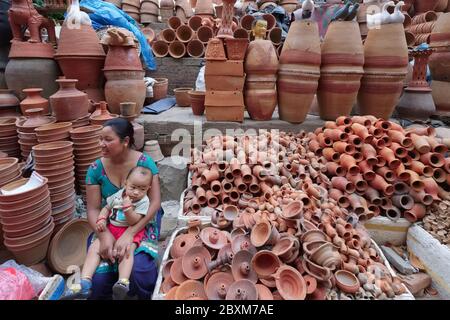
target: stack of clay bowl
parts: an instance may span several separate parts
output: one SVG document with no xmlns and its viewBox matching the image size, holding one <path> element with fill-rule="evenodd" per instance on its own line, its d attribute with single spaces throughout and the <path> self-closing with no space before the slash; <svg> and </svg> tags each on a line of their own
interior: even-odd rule
<svg viewBox="0 0 450 320">
<path fill-rule="evenodd" d="M 140 22 L 140 0 L 122 0 L 122 10 L 127 13 L 130 17 L 132 17 L 135 21 Z"/>
<path fill-rule="evenodd" d="M 48 186 L 50 194 L 52 209 L 52 213 L 55 223 L 55 232 L 59 229 L 72 218 L 75 210 L 74 168 L 73 151 L 73 143 L 69 141 L 58 141 L 38 145 L 33 147 L 35 162 L 35 170 L 40 174 L 44 176 L 48 179 Z"/>
<path fill-rule="evenodd" d="M 15 157 L 20 158 L 20 146 L 18 142 L 18 135 L 16 126 L 16 122 L 17 118 L 15 117 L 0 117 L 0 151 L 7 153 L 11 157 Z"/>
<path fill-rule="evenodd" d="M 159 10 L 159 4 L 158 0 L 144 0 L 141 2 L 140 13 L 140 22 L 143 24 L 155 22 L 158 22 Z"/>
<path fill-rule="evenodd" d="M 90 119 L 91 113 L 88 113 L 86 116 L 79 118 L 73 121 L 72 122 L 72 127 L 73 129 L 81 127 L 90 125 Z"/>
<path fill-rule="evenodd" d="M 0 187 L 16 180 L 21 176 L 20 170 L 17 158 L 5 157 L 1 157 L 0 160 Z"/>
<path fill-rule="evenodd" d="M 86 174 L 89 167 L 95 160 L 101 157 L 101 150 L 99 136 L 100 138 L 100 133 L 103 127 L 100 125 L 92 125 L 75 129 L 70 132 L 71 138 L 74 144 L 74 148 L 76 172 L 77 183 L 81 192 L 85 197 L 86 191 Z"/>
<path fill-rule="evenodd" d="M 4 243 L 8 250 L 14 255 L 17 262 L 29 266 L 38 263 L 44 259 L 46 255 L 52 233 L 55 226 L 51 213 L 50 195 L 47 184 L 47 179 L 36 175 L 40 181 L 37 185 L 33 185 L 31 189 L 10 195 L 0 195 L 0 215 L 2 223 Z M 21 179 L 2 187 L 2 190 L 8 191 L 12 191 L 26 184 L 29 179 Z"/>
<path fill-rule="evenodd" d="M 53 123 L 57 120 L 53 117 L 44 116 L 42 107 L 35 109 L 31 109 L 27 110 L 27 118 L 24 117 L 17 120 L 16 123 L 19 139 L 19 143 L 22 157 L 26 159 L 31 151 L 33 146 L 38 145 L 38 140 L 36 134 L 34 130 L 39 127 L 48 124 Z"/>
<path fill-rule="evenodd" d="M 70 132 L 72 129 L 72 122 L 58 122 L 56 123 L 48 124 L 35 129 L 36 136 L 39 143 L 46 143 L 58 141 L 70 141 Z"/>
</svg>

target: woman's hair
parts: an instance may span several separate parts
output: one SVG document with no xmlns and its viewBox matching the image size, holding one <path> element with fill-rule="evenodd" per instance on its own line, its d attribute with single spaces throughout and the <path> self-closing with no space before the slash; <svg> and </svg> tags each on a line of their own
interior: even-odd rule
<svg viewBox="0 0 450 320">
<path fill-rule="evenodd" d="M 111 127 L 112 129 L 120 139 L 122 141 L 127 137 L 129 137 L 129 141 L 130 141 L 129 147 L 134 146 L 134 128 L 132 124 L 127 120 L 123 118 L 116 118 L 109 120 L 102 125 L 105 127 Z"/>
</svg>

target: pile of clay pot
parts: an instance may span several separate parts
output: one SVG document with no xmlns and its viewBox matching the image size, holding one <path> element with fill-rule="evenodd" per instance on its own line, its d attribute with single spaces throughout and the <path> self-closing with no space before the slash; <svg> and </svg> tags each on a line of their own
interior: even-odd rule
<svg viewBox="0 0 450 320">
<path fill-rule="evenodd" d="M 431 127 L 413 127 L 405 129 L 397 123 L 386 121 L 370 116 L 356 116 L 352 117 L 339 117 L 335 122 L 327 121 L 324 126 L 309 134 L 309 150 L 322 160 L 318 168 L 330 178 L 329 196 L 337 201 L 342 208 L 350 208 L 362 222 L 381 213 L 395 221 L 402 216 L 412 222 L 423 219 L 428 206 L 437 201 L 449 198 L 450 194 L 443 188 L 448 188 L 450 168 L 450 158 L 445 158 L 448 148 L 441 139 L 435 137 L 435 130 Z"/>
<path fill-rule="evenodd" d="M 193 152 L 194 163 L 190 168 L 193 172 L 191 187 L 185 197 L 184 207 L 187 215 L 197 215 L 211 209 L 211 227 L 200 228 L 191 224 L 187 234 L 178 235 L 170 248 L 170 259 L 165 264 L 161 289 L 168 299 L 206 298 L 215 299 L 375 299 L 392 298 L 404 292 L 404 288 L 397 279 L 393 279 L 383 264 L 376 250 L 372 247 L 370 238 L 363 228 L 356 226 L 357 216 L 349 210 L 338 206 L 338 201 L 328 196 L 328 189 L 331 185 L 330 179 L 316 167 L 320 166 L 318 157 L 307 148 L 310 140 L 305 133 L 289 134 L 273 132 L 254 137 L 244 136 L 236 141 L 231 137 L 215 137 L 209 140 L 203 153 Z M 265 146 L 272 146 L 265 152 L 252 151 Z M 253 165 L 241 164 L 238 159 L 245 160 Z M 194 161 L 202 156 L 200 164 Z"/>
<path fill-rule="evenodd" d="M 406 26 L 406 32 L 410 33 L 414 36 L 414 41 L 413 45 L 418 45 L 422 43 L 429 43 L 431 34 L 434 27 L 438 18 L 438 14 L 433 11 L 428 11 L 428 12 L 417 15 L 410 19 L 407 18 L 406 21 L 410 20 L 410 25 Z M 407 35 L 407 39 L 412 36 Z"/>
<path fill-rule="evenodd" d="M 423 220 L 423 228 L 428 231 L 431 235 L 445 245 L 450 246 L 450 217 L 449 213 L 450 201 L 445 200 L 441 202 L 433 204 L 427 214 Z"/>
</svg>

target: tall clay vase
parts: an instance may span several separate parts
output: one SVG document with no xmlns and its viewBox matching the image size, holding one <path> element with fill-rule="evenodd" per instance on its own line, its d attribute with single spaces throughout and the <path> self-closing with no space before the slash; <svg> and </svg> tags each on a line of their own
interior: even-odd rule
<svg viewBox="0 0 450 320">
<path fill-rule="evenodd" d="M 139 115 L 143 107 L 146 95 L 146 86 L 144 81 L 145 71 L 130 71 L 126 70 L 122 71 L 118 70 L 105 70 L 104 72 L 107 80 L 105 87 L 105 95 L 109 110 L 114 114 L 120 114 L 120 102 L 132 102 L 136 103 L 136 113 Z"/>
<path fill-rule="evenodd" d="M 321 75 L 317 95 L 320 117 L 325 120 L 335 120 L 340 116 L 347 116 L 351 113 L 352 108 L 355 103 L 360 86 L 360 81 L 363 74 L 364 54 L 359 27 L 357 21 L 335 21 L 330 24 L 322 44 L 321 52 Z"/>
<path fill-rule="evenodd" d="M 103 90 L 101 89 L 103 84 L 102 70 L 105 60 L 105 53 L 95 31 L 92 26 L 82 24 L 77 28 L 68 28 L 66 24 L 63 24 L 59 38 L 58 47 L 55 57 L 63 73 L 67 78 L 74 79 L 78 79 L 77 88 L 78 89 L 87 93 L 90 99 L 97 101 L 103 100 Z"/>
<path fill-rule="evenodd" d="M 414 60 L 413 78 L 410 82 L 408 86 L 404 91 L 404 93 L 396 109 L 399 117 L 407 119 L 427 120 L 436 111 L 431 92 L 432 90 L 426 80 L 426 73 L 429 57 L 432 53 L 432 49 L 427 50 L 419 51 L 413 51 L 412 53 Z"/>
<path fill-rule="evenodd" d="M 276 85 L 278 66 L 278 60 L 276 52 L 270 40 L 257 39 L 251 42 L 247 49 L 245 64 L 246 79 L 245 86 L 245 105 L 252 120 L 270 120 L 277 104 L 277 92 Z"/>
<path fill-rule="evenodd" d="M 223 3 L 223 8 L 221 18 L 221 26 L 217 33 L 217 37 L 222 38 L 232 38 L 233 36 L 232 24 L 233 20 L 234 6 L 236 0 L 224 0 Z"/>
<path fill-rule="evenodd" d="M 360 115 L 372 115 L 378 118 L 389 119 L 397 104 L 402 93 L 404 80 L 407 74 L 408 58 L 408 49 L 405 37 L 403 24 L 396 23 L 382 25 L 378 28 L 370 29 L 364 44 L 364 74 L 361 80 L 361 87 L 358 94 L 358 106 Z"/>
<path fill-rule="evenodd" d="M 89 105 L 89 101 L 88 96 L 86 93 L 79 91 L 76 87 L 78 80 L 74 79 L 59 79 L 55 81 L 60 85 L 60 90 L 50 97 L 50 102 L 51 106 L 56 118 L 58 122 L 75 120 L 86 116 L 88 113 Z"/>
<path fill-rule="evenodd" d="M 309 20 L 295 21 L 291 24 L 288 35 L 284 43 L 280 58 L 277 86 L 278 96 L 278 107 L 280 119 L 293 123 L 302 123 L 305 119 L 314 97 L 317 90 L 320 73 L 320 66 L 321 60 L 319 32 L 317 23 Z"/>
</svg>

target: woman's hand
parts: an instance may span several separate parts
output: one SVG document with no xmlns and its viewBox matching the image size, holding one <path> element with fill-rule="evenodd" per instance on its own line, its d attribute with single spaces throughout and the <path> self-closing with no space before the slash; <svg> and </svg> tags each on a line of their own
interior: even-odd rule
<svg viewBox="0 0 450 320">
<path fill-rule="evenodd" d="M 134 236 L 132 232 L 131 232 L 128 228 L 116 242 L 115 241 L 113 252 L 116 258 L 121 262 L 124 257 L 129 257 Z"/>
<path fill-rule="evenodd" d="M 101 258 L 105 260 L 110 260 L 114 264 L 116 260 L 116 256 L 113 251 L 114 245 L 115 240 L 113 235 L 107 230 L 104 232 L 102 232 L 98 234 L 98 238 L 100 242 L 100 254 Z"/>
</svg>

